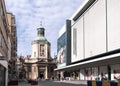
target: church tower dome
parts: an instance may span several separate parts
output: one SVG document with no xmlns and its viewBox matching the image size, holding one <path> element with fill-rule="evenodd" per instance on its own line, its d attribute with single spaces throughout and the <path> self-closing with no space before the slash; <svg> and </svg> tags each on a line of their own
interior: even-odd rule
<svg viewBox="0 0 120 86">
<path fill-rule="evenodd" d="M 43 26 L 42 25 L 41 23 L 39 28 L 37 28 L 37 38 L 36 36 L 35 41 L 47 41 L 47 39 L 45 37 L 45 30 Z"/>
</svg>

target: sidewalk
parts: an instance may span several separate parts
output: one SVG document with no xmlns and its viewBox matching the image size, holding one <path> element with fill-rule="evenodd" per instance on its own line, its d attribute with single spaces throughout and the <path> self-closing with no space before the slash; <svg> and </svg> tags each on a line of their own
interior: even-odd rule
<svg viewBox="0 0 120 86">
<path fill-rule="evenodd" d="M 48 80 L 46 81 L 46 80 L 44 80 L 43 81 L 42 80 L 38 82 L 38 85 L 33 85 L 33 86 L 40 86 L 40 83 L 41 83 L 41 86 L 46 86 L 46 84 L 48 85 L 49 84 L 50 85 L 50 84 L 53 84 L 53 86 L 56 86 L 56 85 L 58 83 L 58 84 L 61 83 L 61 85 L 60 86 L 62 85 L 63 82 L 63 84 L 66 83 L 66 84 L 82 85 L 82 86 L 87 86 L 87 81 L 84 80 L 64 80 L 64 81 L 52 81 L 52 80 Z M 19 85 L 18 86 L 31 86 L 31 84 L 26 82 L 19 82 Z M 64 86 L 64 85 L 63 86 Z M 68 86 L 68 85 L 67 86 Z"/>
<path fill-rule="evenodd" d="M 17 86 L 31 86 L 31 84 L 26 82 L 19 82 L 19 85 Z"/>
<path fill-rule="evenodd" d="M 65 80 L 61 81 L 53 81 L 56 82 L 60 82 L 65 83 L 78 84 L 82 84 L 87 85 L 87 81 L 85 80 Z"/>
</svg>

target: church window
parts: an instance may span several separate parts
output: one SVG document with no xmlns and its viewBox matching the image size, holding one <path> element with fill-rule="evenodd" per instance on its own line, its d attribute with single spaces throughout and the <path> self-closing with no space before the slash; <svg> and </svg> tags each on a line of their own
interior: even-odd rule
<svg viewBox="0 0 120 86">
<path fill-rule="evenodd" d="M 44 52 L 45 54 L 44 49 L 44 45 L 42 43 L 40 46 L 40 56 L 44 56 Z"/>
</svg>

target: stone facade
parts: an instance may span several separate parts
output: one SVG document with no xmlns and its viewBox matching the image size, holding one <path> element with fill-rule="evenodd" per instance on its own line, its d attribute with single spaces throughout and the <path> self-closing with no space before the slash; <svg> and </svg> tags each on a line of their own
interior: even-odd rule
<svg viewBox="0 0 120 86">
<path fill-rule="evenodd" d="M 13 19 L 13 15 L 11 12 L 9 17 L 8 14 L 10 14 L 6 12 L 5 0 L 4 2 L 4 0 L 0 0 L 0 79 L 1 77 L 0 81 L 0 85 L 3 86 L 7 86 L 8 78 L 9 80 L 8 73 L 13 72 L 9 70 L 14 67 L 13 66 L 15 67 L 15 65 L 13 65 L 15 63 L 15 59 L 17 55 L 17 41 L 16 32 L 14 31 L 15 32 L 10 31 L 14 29 L 15 31 L 16 30 L 15 23 L 15 15 Z M 10 34 L 13 34 L 15 38 L 14 39 L 10 38 L 13 36 Z M 14 50 L 15 56 L 13 57 L 12 53 Z M 14 21 L 14 25 L 13 27 L 13 22 L 10 21 Z M 14 49 L 12 48 L 14 45 Z"/>
<path fill-rule="evenodd" d="M 54 74 L 55 62 L 53 62 L 53 61 L 50 54 L 50 44 L 47 40 L 44 35 L 44 29 L 45 28 L 41 27 L 37 29 L 37 38 L 36 36 L 35 40 L 32 41 L 32 56 L 25 59 L 25 65 L 24 67 L 26 71 L 26 78 L 29 79 L 50 79 L 50 78 L 55 76 Z"/>
</svg>

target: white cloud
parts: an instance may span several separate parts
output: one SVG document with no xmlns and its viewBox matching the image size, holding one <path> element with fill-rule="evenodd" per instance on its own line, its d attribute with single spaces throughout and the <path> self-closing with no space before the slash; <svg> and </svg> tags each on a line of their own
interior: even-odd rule
<svg viewBox="0 0 120 86">
<path fill-rule="evenodd" d="M 66 20 L 67 19 L 71 17 L 72 15 L 82 2 L 84 0 L 5 0 L 6 4 L 7 8 L 6 6 L 8 12 L 12 12 L 15 16 L 16 18 L 18 42 L 18 55 L 26 55 L 31 54 L 31 43 L 36 36 L 37 34 L 37 29 L 40 25 L 40 21 L 42 21 L 45 28 L 46 37 L 51 44 L 51 52 L 52 56 L 57 53 L 57 41 L 59 29 L 63 26 Z"/>
</svg>

